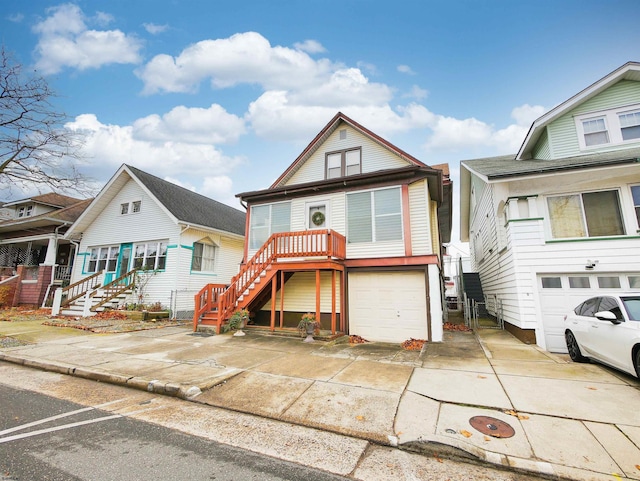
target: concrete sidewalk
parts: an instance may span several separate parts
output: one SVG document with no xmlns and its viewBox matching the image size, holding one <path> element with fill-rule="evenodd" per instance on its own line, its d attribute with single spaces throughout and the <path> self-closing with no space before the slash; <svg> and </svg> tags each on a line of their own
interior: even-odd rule
<svg viewBox="0 0 640 481">
<path fill-rule="evenodd" d="M 204 336 L 181 326 L 121 334 L 96 334 L 80 330 L 43 326 L 38 322 L 0 322 L 0 333 L 32 344 L 0 349 L 0 360 L 181 397 L 197 402 L 357 437 L 378 443 L 421 451 L 431 456 L 468 456 L 522 471 L 577 480 L 640 479 L 640 383 L 636 379 L 598 365 L 571 363 L 567 356 L 554 355 L 522 343 L 505 331 L 481 329 L 476 332 L 445 332 L 444 343 L 426 345 L 422 352 L 407 351 L 390 344 L 304 343 L 299 339 L 264 335 L 248 330 L 244 338 L 230 335 Z"/>
</svg>

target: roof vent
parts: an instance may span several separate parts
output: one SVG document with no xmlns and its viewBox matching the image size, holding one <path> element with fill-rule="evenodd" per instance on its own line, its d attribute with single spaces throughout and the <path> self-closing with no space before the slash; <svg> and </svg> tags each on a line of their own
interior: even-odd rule
<svg viewBox="0 0 640 481">
<path fill-rule="evenodd" d="M 345 140 L 347 137 L 347 130 L 345 129 L 343 129 L 339 131 L 340 136 L 340 140 Z"/>
</svg>

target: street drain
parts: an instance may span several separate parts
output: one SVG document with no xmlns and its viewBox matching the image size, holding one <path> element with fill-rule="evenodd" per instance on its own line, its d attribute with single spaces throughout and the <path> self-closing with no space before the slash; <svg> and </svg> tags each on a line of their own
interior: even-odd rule
<svg viewBox="0 0 640 481">
<path fill-rule="evenodd" d="M 483 434 L 498 438 L 509 438 L 515 435 L 515 431 L 508 423 L 492 417 L 482 416 L 476 416 L 469 419 L 471 426 Z"/>
</svg>

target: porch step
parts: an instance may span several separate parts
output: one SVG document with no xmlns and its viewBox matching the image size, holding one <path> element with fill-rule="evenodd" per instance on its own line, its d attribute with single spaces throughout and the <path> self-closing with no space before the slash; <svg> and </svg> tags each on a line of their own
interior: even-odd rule
<svg viewBox="0 0 640 481">
<path fill-rule="evenodd" d="M 273 331 L 267 326 L 249 325 L 242 329 L 246 333 L 267 336 L 293 338 L 300 338 L 302 342 L 303 337 L 298 329 L 294 328 L 283 328 L 281 329 L 277 328 Z M 314 339 L 318 341 L 332 341 L 346 336 L 347 335 L 338 331 L 334 336 L 330 330 L 320 330 L 319 335 L 314 335 Z"/>
</svg>

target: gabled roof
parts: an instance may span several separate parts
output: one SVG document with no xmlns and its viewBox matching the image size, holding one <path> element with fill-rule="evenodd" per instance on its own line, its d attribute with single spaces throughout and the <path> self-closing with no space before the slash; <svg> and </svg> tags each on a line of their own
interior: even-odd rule
<svg viewBox="0 0 640 481">
<path fill-rule="evenodd" d="M 89 206 L 93 199 L 83 199 L 85 200 L 74 199 L 75 203 L 63 208 L 35 216 L 24 217 L 17 219 L 11 219 L 0 222 L 0 232 L 10 232 L 18 230 L 23 230 L 39 228 L 50 226 L 69 225 L 76 221 L 88 206 Z"/>
<path fill-rule="evenodd" d="M 36 203 L 59 208 L 67 207 L 77 203 L 83 199 L 80 199 L 52 192 L 52 193 L 43 194 L 23 199 L 8 202 L 3 204 L 3 207 L 6 207 L 31 203 Z"/>
<path fill-rule="evenodd" d="M 239 210 L 164 180 L 127 164 L 123 164 L 101 191 L 91 205 L 71 228 L 69 234 L 83 231 L 99 214 L 109 202 L 113 200 L 118 191 L 131 179 L 138 183 L 158 204 L 176 224 L 188 224 L 194 227 L 203 227 L 238 235 L 244 237 L 245 227 L 245 213 Z"/>
<path fill-rule="evenodd" d="M 518 160 L 513 154 L 509 155 L 461 161 L 467 169 L 485 177 L 490 180 L 519 177 L 540 174 L 550 174 L 562 171 L 575 170 L 594 167 L 599 167 L 640 162 L 640 148 L 635 148 L 597 153 L 557 159 L 552 161 L 537 159 Z"/>
<path fill-rule="evenodd" d="M 338 127 L 344 123 L 363 134 L 382 146 L 393 152 L 411 164 L 429 168 L 427 165 L 392 144 L 348 117 L 339 111 L 334 117 L 320 132 L 303 151 L 284 172 L 269 188 L 274 188 L 279 186 L 293 175 L 300 167 L 318 148 Z"/>
<path fill-rule="evenodd" d="M 602 92 L 621 80 L 629 80 L 640 81 L 640 63 L 636 62 L 628 62 L 617 69 L 591 85 L 572 97 L 555 107 L 534 121 L 526 137 L 515 158 L 519 160 L 531 157 L 531 151 L 543 132 L 546 126 L 578 105 L 586 101 Z"/>
</svg>

